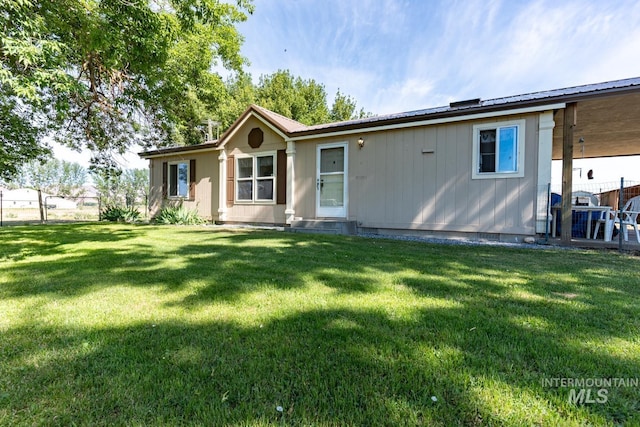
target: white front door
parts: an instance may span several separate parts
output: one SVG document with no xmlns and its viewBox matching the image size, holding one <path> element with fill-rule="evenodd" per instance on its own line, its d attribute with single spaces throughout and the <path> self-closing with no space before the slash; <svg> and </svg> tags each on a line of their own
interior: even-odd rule
<svg viewBox="0 0 640 427">
<path fill-rule="evenodd" d="M 319 145 L 317 155 L 317 178 L 316 185 L 317 195 L 316 199 L 317 217 L 345 218 L 347 214 L 347 143 L 330 144 Z"/>
</svg>

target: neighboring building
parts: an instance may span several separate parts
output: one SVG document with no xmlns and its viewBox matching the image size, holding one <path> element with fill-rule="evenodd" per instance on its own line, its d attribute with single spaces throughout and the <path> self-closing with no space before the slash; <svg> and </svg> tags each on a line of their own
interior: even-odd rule
<svg viewBox="0 0 640 427">
<path fill-rule="evenodd" d="M 164 204 L 180 202 L 213 221 L 224 223 L 268 223 L 302 227 L 326 222 L 349 223 L 360 231 L 436 235 L 457 235 L 513 241 L 545 232 L 547 225 L 547 186 L 551 179 L 551 160 L 564 157 L 565 168 L 571 166 L 573 134 L 582 137 L 590 157 L 640 154 L 640 120 L 635 112 L 640 111 L 640 78 L 623 80 L 482 101 L 478 99 L 453 103 L 448 106 L 323 125 L 307 126 L 255 105 L 250 106 L 219 139 L 194 146 L 167 148 L 144 152 L 139 155 L 150 160 L 150 212 L 154 216 Z"/>
<path fill-rule="evenodd" d="M 2 191 L 2 207 L 5 209 L 10 209 L 14 208 L 19 209 L 29 209 L 27 208 L 39 209 L 39 202 L 38 191 L 33 189 L 22 188 L 20 189 Z M 64 209 L 77 209 L 77 203 L 71 200 L 52 196 L 42 192 L 42 203 L 45 204 L 51 208 Z"/>
</svg>

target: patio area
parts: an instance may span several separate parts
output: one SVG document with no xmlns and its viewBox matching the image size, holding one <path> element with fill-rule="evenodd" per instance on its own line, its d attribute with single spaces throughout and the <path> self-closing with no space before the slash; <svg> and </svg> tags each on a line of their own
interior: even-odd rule
<svg viewBox="0 0 640 427">
<path fill-rule="evenodd" d="M 618 249 L 633 251 L 640 251 L 640 240 L 636 231 L 640 227 L 637 223 L 640 199 L 640 183 L 622 179 L 620 182 L 577 184 L 572 187 L 571 198 L 571 237 L 570 246 Z M 562 233 L 561 221 L 562 205 L 562 198 L 559 187 L 551 190 L 549 201 L 549 220 L 550 226 L 548 236 L 550 242 L 560 244 Z"/>
</svg>

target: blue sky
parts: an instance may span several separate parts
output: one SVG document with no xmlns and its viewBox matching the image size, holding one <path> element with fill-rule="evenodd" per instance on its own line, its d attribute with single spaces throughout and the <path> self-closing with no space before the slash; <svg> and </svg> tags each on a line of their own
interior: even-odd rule
<svg viewBox="0 0 640 427">
<path fill-rule="evenodd" d="M 354 98 L 360 107 L 375 114 L 394 113 L 444 105 L 452 101 L 476 98 L 486 99 L 631 77 L 640 76 L 640 2 L 608 0 L 545 1 L 489 0 L 477 1 L 389 0 L 254 0 L 255 11 L 238 29 L 246 37 L 241 53 L 251 62 L 247 69 L 257 83 L 260 76 L 284 69 L 304 79 L 312 79 L 325 86 L 330 105 L 337 90 Z M 145 167 L 147 163 L 128 156 L 128 167 Z"/>
<path fill-rule="evenodd" d="M 394 113 L 448 104 L 452 101 L 479 97 L 485 99 L 638 76 L 640 72 L 640 1 L 521 1 L 347 0 L 255 0 L 255 13 L 238 28 L 246 37 L 242 53 L 252 63 L 248 68 L 256 81 L 261 74 L 269 74 L 279 69 L 288 69 L 294 75 L 324 84 L 331 103 L 337 89 L 354 97 L 360 106 L 376 114 Z"/>
<path fill-rule="evenodd" d="M 452 101 L 476 98 L 487 99 L 640 76 L 640 1 L 599 0 L 552 1 L 486 0 L 482 1 L 388 0 L 254 0 L 255 12 L 238 28 L 245 38 L 242 53 L 250 62 L 248 69 L 256 82 L 261 74 L 270 74 L 279 69 L 287 69 L 293 74 L 325 85 L 330 105 L 337 90 L 354 97 L 360 107 L 375 114 L 394 113 L 445 105 Z M 640 181 L 639 156 L 613 160 L 607 159 L 577 159 L 573 182 L 587 184 L 586 171 L 593 168 L 597 182 L 619 181 L 621 174 L 628 180 Z M 553 178 L 556 183 L 561 177 L 561 165 L 554 161 Z"/>
</svg>

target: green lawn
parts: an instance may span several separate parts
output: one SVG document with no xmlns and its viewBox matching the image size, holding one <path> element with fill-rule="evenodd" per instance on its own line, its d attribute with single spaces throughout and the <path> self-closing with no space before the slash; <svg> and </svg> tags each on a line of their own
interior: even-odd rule
<svg viewBox="0 0 640 427">
<path fill-rule="evenodd" d="M 611 252 L 519 249 L 489 246 L 450 246 L 411 242 L 260 231 L 222 231 L 212 228 L 86 224 L 2 228 L 0 232 L 0 425 L 469 425 L 565 425 L 640 424 L 640 387 L 606 387 L 605 402 L 586 403 L 602 396 L 598 386 L 582 404 L 568 401 L 577 388 L 544 385 L 544 379 L 640 378 L 640 259 Z"/>
</svg>

